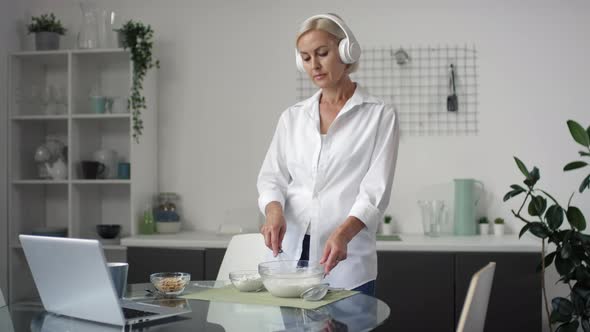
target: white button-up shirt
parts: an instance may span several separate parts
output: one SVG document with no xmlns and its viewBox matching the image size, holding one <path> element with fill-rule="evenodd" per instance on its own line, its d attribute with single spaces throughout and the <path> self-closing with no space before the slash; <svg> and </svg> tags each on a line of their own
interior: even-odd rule
<svg viewBox="0 0 590 332">
<path fill-rule="evenodd" d="M 302 241 L 309 224 L 310 228 L 310 261 L 320 261 L 326 241 L 333 231 L 351 215 L 360 219 L 366 226 L 348 243 L 346 260 L 340 261 L 325 279 L 333 286 L 351 289 L 377 278 L 376 233 L 384 212 L 389 203 L 399 143 L 399 120 L 393 107 L 370 95 L 357 84 L 356 90 L 340 111 L 323 139 L 320 134 L 319 101 L 321 90 L 309 98 L 292 106 L 282 113 L 258 177 L 259 207 L 264 215 L 267 203 L 277 201 L 282 205 L 287 228 L 282 247 L 284 253 L 282 259 L 299 259 L 302 251 Z"/>
</svg>

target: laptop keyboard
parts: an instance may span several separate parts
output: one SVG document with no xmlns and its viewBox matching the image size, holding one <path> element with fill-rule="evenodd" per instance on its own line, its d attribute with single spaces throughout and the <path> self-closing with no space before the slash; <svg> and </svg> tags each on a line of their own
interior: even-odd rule
<svg viewBox="0 0 590 332">
<path fill-rule="evenodd" d="M 127 319 L 132 319 L 142 317 L 157 315 L 157 313 L 149 312 L 141 310 L 137 310 L 128 308 L 121 308 L 123 309 L 124 317 Z"/>
</svg>

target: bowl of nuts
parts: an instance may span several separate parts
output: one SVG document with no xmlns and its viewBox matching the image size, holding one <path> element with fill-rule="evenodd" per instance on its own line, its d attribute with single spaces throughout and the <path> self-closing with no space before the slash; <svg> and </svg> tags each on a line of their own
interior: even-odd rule
<svg viewBox="0 0 590 332">
<path fill-rule="evenodd" d="M 181 294 L 188 283 L 191 277 L 189 273 L 181 272 L 162 272 L 158 273 L 150 274 L 150 281 L 159 293 L 166 296 L 175 296 Z"/>
</svg>

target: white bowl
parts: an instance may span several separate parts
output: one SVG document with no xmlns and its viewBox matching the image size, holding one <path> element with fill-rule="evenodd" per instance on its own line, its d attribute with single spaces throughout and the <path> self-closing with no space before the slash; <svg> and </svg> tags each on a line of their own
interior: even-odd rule
<svg viewBox="0 0 590 332">
<path fill-rule="evenodd" d="M 177 233 L 180 231 L 181 227 L 181 222 L 179 221 L 177 222 L 156 222 L 156 229 L 158 233 Z"/>
<path fill-rule="evenodd" d="M 244 271 L 238 271 L 230 272 L 229 275 L 230 280 L 237 289 L 242 292 L 252 292 L 259 291 L 263 286 L 262 278 L 257 271 L 253 270 L 246 270 Z"/>
<path fill-rule="evenodd" d="M 300 297 L 303 292 L 308 289 L 321 283 L 324 275 L 324 269 L 321 265 L 301 260 L 284 260 L 280 261 L 275 261 L 259 263 L 259 272 L 262 277 L 264 287 L 274 296 L 278 297 L 295 298 Z"/>
</svg>

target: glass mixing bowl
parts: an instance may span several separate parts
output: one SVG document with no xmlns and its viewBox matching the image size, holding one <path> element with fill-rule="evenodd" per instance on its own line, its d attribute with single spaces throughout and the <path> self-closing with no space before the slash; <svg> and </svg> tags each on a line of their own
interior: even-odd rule
<svg viewBox="0 0 590 332">
<path fill-rule="evenodd" d="M 324 267 L 316 263 L 303 260 L 280 260 L 260 263 L 258 266 L 258 271 L 262 278 L 264 286 L 272 295 L 277 297 L 296 298 L 300 297 L 303 292 L 308 289 L 321 283 L 324 277 Z"/>
</svg>

